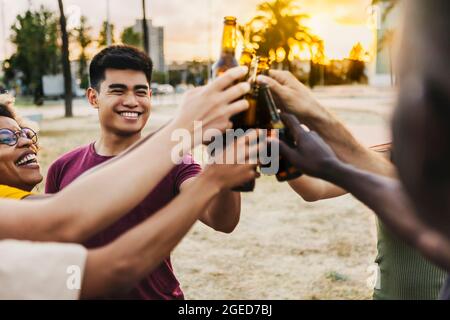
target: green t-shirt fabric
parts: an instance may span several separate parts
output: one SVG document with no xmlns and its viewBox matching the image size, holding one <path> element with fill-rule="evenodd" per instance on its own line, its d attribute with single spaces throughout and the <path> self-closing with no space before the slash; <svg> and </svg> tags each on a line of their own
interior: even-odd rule
<svg viewBox="0 0 450 320">
<path fill-rule="evenodd" d="M 378 222 L 378 255 L 376 259 L 379 269 L 379 280 L 374 290 L 373 299 L 378 300 L 434 300 L 439 298 L 439 294 L 448 274 L 430 262 L 422 256 L 419 252 L 398 239 L 390 233 L 382 223 Z"/>
</svg>

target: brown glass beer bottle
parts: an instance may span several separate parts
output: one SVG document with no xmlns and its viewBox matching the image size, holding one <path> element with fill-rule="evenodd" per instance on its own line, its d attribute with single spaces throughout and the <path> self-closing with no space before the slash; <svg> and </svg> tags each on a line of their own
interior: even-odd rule
<svg viewBox="0 0 450 320">
<path fill-rule="evenodd" d="M 235 53 L 237 42 L 237 22 L 235 17 L 227 16 L 224 19 L 224 25 L 223 30 L 222 41 L 221 54 L 219 59 L 212 67 L 212 77 L 215 78 L 219 76 L 229 69 L 238 66 L 238 63 L 235 57 Z M 246 192 L 253 191 L 255 186 L 255 179 L 240 186 L 236 187 L 231 190 L 241 192 Z M 233 123 L 241 116 L 240 114 L 230 118 Z M 226 141 L 227 135 L 223 135 L 224 138 Z"/>
<path fill-rule="evenodd" d="M 259 87 L 259 96 L 260 98 L 258 102 L 259 104 L 260 110 L 266 109 L 268 114 L 270 118 L 269 123 L 267 123 L 266 128 L 270 130 L 274 130 L 278 131 L 278 138 L 282 141 L 293 147 L 294 145 L 294 141 L 288 129 L 282 121 L 270 90 L 266 84 L 261 84 Z M 294 166 L 285 158 L 280 155 L 279 160 L 279 168 L 276 177 L 278 181 L 285 181 L 294 179 L 302 175 L 302 172 Z M 263 114 L 266 112 L 262 112 Z"/>
<path fill-rule="evenodd" d="M 237 42 L 237 21 L 235 17 L 230 16 L 226 16 L 224 19 L 224 25 L 223 30 L 222 41 L 221 54 L 219 59 L 212 67 L 212 77 L 215 78 L 219 76 L 229 69 L 238 66 L 238 63 L 235 57 L 235 53 Z"/>
</svg>

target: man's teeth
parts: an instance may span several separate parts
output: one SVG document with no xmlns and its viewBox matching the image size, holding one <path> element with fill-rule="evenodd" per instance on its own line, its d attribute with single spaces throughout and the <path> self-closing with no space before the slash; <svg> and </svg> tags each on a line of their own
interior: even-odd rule
<svg viewBox="0 0 450 320">
<path fill-rule="evenodd" d="M 134 112 L 121 112 L 120 115 L 127 118 L 138 118 L 139 114 L 140 113 Z"/>
<path fill-rule="evenodd" d="M 31 161 L 35 162 L 36 158 L 36 155 L 34 154 L 29 154 L 16 163 L 19 166 L 24 164 L 30 161 Z"/>
</svg>

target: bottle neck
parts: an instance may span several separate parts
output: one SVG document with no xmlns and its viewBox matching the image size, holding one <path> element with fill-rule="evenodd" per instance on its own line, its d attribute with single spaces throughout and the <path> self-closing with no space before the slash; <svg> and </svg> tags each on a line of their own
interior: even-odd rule
<svg viewBox="0 0 450 320">
<path fill-rule="evenodd" d="M 240 59 L 240 65 L 241 65 L 249 67 L 251 66 L 252 60 L 253 58 L 251 54 L 247 52 L 243 52 Z"/>
<path fill-rule="evenodd" d="M 222 44 L 222 53 L 232 53 L 234 56 L 236 47 L 237 42 L 236 29 L 236 25 L 234 24 L 225 24 L 224 27 L 223 31 Z"/>
<path fill-rule="evenodd" d="M 263 57 L 261 57 L 257 60 L 258 66 L 258 74 L 268 75 L 269 70 L 270 68 L 268 59 Z"/>
<path fill-rule="evenodd" d="M 259 93 L 260 93 L 267 108 L 269 112 L 272 124 L 276 126 L 275 130 L 276 129 L 283 129 L 284 127 L 283 122 L 282 124 L 281 118 L 278 112 L 278 108 L 277 108 L 274 100 L 269 88 L 268 89 L 267 85 L 262 85 L 259 89 Z"/>
</svg>

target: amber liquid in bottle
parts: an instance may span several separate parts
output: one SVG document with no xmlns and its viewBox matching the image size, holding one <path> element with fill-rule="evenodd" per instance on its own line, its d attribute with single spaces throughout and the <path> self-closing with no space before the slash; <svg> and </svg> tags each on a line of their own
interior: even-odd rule
<svg viewBox="0 0 450 320">
<path fill-rule="evenodd" d="M 221 75 L 229 69 L 238 66 L 238 63 L 235 57 L 235 53 L 237 41 L 237 22 L 235 17 L 228 16 L 224 18 L 224 23 L 222 41 L 221 54 L 219 59 L 212 67 L 212 75 L 213 79 Z M 254 190 L 255 184 L 255 180 L 252 180 L 242 185 L 235 187 L 231 190 L 241 192 L 249 192 Z M 231 121 L 234 123 L 239 115 L 238 115 L 231 118 Z M 224 139 L 226 142 L 226 135 L 224 135 Z"/>
<path fill-rule="evenodd" d="M 229 69 L 238 66 L 238 63 L 235 57 L 235 53 L 237 42 L 237 21 L 235 17 L 227 16 L 224 18 L 224 22 L 222 39 L 221 54 L 219 59 L 212 67 L 212 77 L 215 78 L 219 76 Z"/>
</svg>

